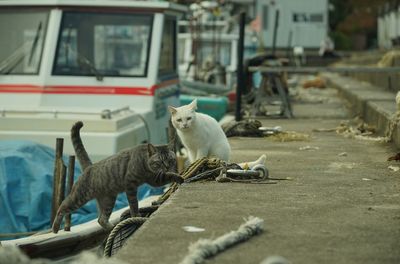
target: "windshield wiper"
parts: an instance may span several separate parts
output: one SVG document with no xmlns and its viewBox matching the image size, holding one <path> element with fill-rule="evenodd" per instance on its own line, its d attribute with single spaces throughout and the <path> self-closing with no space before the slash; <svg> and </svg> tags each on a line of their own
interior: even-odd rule
<svg viewBox="0 0 400 264">
<path fill-rule="evenodd" d="M 77 51 L 73 50 L 70 45 L 71 41 L 71 31 L 72 29 L 70 25 L 69 25 L 68 29 L 67 38 L 65 45 L 65 60 L 68 65 L 69 61 L 68 56 L 68 51 L 71 51 L 71 53 L 75 53 L 77 55 L 78 63 L 79 64 L 88 67 L 89 69 L 95 76 L 98 81 L 102 81 L 104 77 L 96 68 L 92 62 L 84 56 Z"/>
<path fill-rule="evenodd" d="M 35 53 L 37 46 L 39 38 L 42 28 L 42 22 L 40 22 L 36 31 L 35 38 L 34 36 L 34 41 L 33 41 L 30 53 L 30 58 L 29 56 L 28 64 L 31 65 L 34 53 Z"/>
<path fill-rule="evenodd" d="M 28 47 L 29 42 L 31 41 L 27 41 L 14 51 L 10 56 L 0 63 L 0 73 L 4 73 L 6 75 L 10 74 L 23 60 L 26 55 Z M 42 22 L 39 22 L 39 23 L 34 39 L 32 43 L 30 55 L 29 60 L 29 64 L 33 63 L 32 62 L 33 56 L 37 47 L 38 42 L 42 28 Z"/>
<path fill-rule="evenodd" d="M 95 76 L 98 81 L 102 81 L 104 76 L 98 71 L 92 62 L 82 55 L 80 53 L 76 52 L 78 61 L 78 63 L 88 67 L 89 69 Z"/>
<path fill-rule="evenodd" d="M 5 74 L 10 74 L 13 69 L 21 63 L 26 54 L 26 50 L 28 42 L 26 42 L 18 48 L 7 58 L 0 63 L 0 73 Z"/>
</svg>

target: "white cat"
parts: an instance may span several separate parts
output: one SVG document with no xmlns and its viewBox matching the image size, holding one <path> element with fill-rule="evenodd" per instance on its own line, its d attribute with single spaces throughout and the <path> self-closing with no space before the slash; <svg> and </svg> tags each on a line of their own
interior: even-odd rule
<svg viewBox="0 0 400 264">
<path fill-rule="evenodd" d="M 175 108 L 176 107 L 169 106 L 169 110 L 171 114 L 171 120 L 183 145 L 184 145 L 188 153 L 189 162 L 191 163 L 198 159 L 205 157 L 215 157 L 228 162 L 230 161 L 230 155 L 231 149 L 227 138 L 218 122 L 210 116 L 202 113 L 194 112 L 197 108 L 197 100 L 195 99 L 190 104 Z M 266 159 L 266 155 L 264 154 L 254 161 L 241 163 L 238 165 L 244 168 L 252 168 L 258 164 L 265 164 Z"/>
<path fill-rule="evenodd" d="M 221 127 L 213 117 L 202 113 L 194 112 L 197 108 L 197 100 L 195 99 L 190 104 L 175 108 L 176 107 L 169 106 L 169 110 L 171 114 L 171 120 L 183 145 L 184 145 L 188 152 L 188 158 L 191 163 L 203 157 L 215 157 L 225 161 L 229 161 L 231 149 L 226 136 Z"/>
</svg>

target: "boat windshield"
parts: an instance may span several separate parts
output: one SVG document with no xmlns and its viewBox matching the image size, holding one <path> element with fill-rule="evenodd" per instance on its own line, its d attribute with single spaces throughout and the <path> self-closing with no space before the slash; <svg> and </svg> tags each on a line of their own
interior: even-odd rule
<svg viewBox="0 0 400 264">
<path fill-rule="evenodd" d="M 0 35 L 2 39 L 0 49 L 0 74 L 38 74 L 42 53 L 49 12 L 44 10 L 8 9 L 0 11 Z"/>
<path fill-rule="evenodd" d="M 153 15 L 146 14 L 116 13 L 64 12 L 58 42 L 55 61 L 53 71 L 53 75 L 66 75 L 95 76 L 99 79 L 103 76 L 146 76 L 149 53 Z"/>
</svg>

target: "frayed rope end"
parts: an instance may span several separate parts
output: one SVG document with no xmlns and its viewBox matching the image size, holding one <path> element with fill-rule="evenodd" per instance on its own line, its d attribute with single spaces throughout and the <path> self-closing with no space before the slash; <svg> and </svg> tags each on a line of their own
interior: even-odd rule
<svg viewBox="0 0 400 264">
<path fill-rule="evenodd" d="M 203 263 L 205 259 L 213 256 L 238 243 L 243 242 L 260 233 L 263 231 L 264 220 L 260 218 L 256 217 L 250 216 L 236 231 L 232 231 L 223 235 L 219 237 L 214 240 L 206 239 L 200 239 L 195 243 L 189 246 L 189 252 L 187 256 L 179 264 L 198 264 Z"/>
</svg>

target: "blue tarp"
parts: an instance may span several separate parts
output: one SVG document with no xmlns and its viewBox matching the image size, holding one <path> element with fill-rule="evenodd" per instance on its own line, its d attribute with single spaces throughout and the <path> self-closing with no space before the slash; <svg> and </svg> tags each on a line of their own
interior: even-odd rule
<svg viewBox="0 0 400 264">
<path fill-rule="evenodd" d="M 50 218 L 52 198 L 53 178 L 55 151 L 51 148 L 43 145 L 28 141 L 0 141 L 0 233 L 12 233 L 34 231 L 42 230 L 50 228 Z M 97 211 L 95 199 L 94 199 L 72 214 L 72 224 L 75 225 L 91 220 L 97 217 Z M 139 187 L 138 198 L 140 200 L 148 196 L 162 193 L 162 188 L 154 188 L 146 184 Z M 122 208 L 128 205 L 125 194 L 121 193 L 118 197 L 114 210 Z M 75 180 L 79 177 L 81 172 L 77 161 L 76 163 L 75 172 Z M 68 165 L 68 158 L 64 156 L 64 163 Z"/>
</svg>

